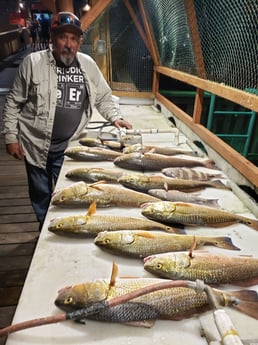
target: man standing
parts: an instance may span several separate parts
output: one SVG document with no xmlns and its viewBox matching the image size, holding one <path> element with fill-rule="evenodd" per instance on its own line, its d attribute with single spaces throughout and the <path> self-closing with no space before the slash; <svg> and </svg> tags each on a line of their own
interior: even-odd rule
<svg viewBox="0 0 258 345">
<path fill-rule="evenodd" d="M 25 58 L 19 67 L 12 87 L 6 99 L 3 120 L 3 131 L 7 152 L 17 159 L 24 159 L 27 173 L 30 199 L 41 228 L 51 199 L 51 195 L 59 174 L 64 158 L 64 152 L 70 140 L 77 139 L 89 122 L 92 116 L 94 106 L 104 118 L 118 128 L 122 127 L 133 128 L 127 121 L 123 120 L 120 111 L 113 102 L 111 90 L 93 59 L 87 55 L 79 52 L 82 36 L 81 23 L 75 15 L 69 12 L 60 12 L 54 18 L 51 28 L 52 49 L 35 52 Z"/>
</svg>

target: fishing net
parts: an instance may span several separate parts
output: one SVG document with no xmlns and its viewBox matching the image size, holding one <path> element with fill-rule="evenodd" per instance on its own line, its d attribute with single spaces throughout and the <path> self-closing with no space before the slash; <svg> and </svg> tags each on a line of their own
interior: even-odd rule
<svg viewBox="0 0 258 345">
<path fill-rule="evenodd" d="M 142 0 L 143 8 L 147 18 L 157 51 L 159 65 L 166 67 L 241 90 L 253 92 L 258 95 L 258 0 L 240 0 L 236 1 L 228 0 Z M 135 25 L 136 20 L 145 32 L 138 0 L 114 0 L 84 34 L 83 45 L 83 50 L 96 60 L 109 84 L 114 91 L 136 92 L 152 92 L 153 70 L 153 61 L 141 35 Z M 193 114 L 195 94 L 195 87 L 160 74 L 159 79 L 159 91 L 189 115 Z M 258 119 L 256 116 L 252 138 L 248 155 L 255 161 L 258 157 L 258 143 L 257 139 L 258 131 Z M 206 127 L 211 95 L 205 91 L 201 123 Z M 222 110 L 230 106 L 233 110 L 235 105 L 218 99 Z M 241 124 L 246 118 L 233 114 L 234 121 L 242 128 Z M 133 12 L 133 17 L 128 9 L 128 2 Z M 243 151 L 231 143 L 239 152 Z M 224 114 L 221 122 L 226 123 Z M 222 139 L 227 141 L 226 136 Z M 240 140 L 236 138 L 237 144 Z"/>
<path fill-rule="evenodd" d="M 137 29 L 134 24 L 132 19 L 123 1 L 115 0 L 108 8 L 84 33 L 83 40 L 83 51 L 94 57 L 97 62 L 101 54 L 99 51 L 101 44 L 106 47 L 104 48 L 107 59 L 105 64 L 109 64 L 109 73 L 106 77 L 110 85 L 114 91 L 141 92 L 150 92 L 152 89 L 152 85 L 153 63 L 150 55 Z M 134 9 L 137 19 L 143 27 L 138 7 L 135 4 Z M 107 30 L 109 34 L 107 36 Z"/>
<path fill-rule="evenodd" d="M 243 90 L 247 88 L 257 88 L 258 80 L 258 53 L 257 55 L 258 0 L 241 0 L 237 1 L 227 0 L 194 0 L 192 8 L 185 5 L 191 3 L 183 0 L 143 0 L 143 5 L 147 15 L 157 48 L 159 57 L 159 65 L 169 67 L 184 72 L 200 76 L 197 65 L 201 60 L 204 64 L 202 77 L 215 82 L 222 83 L 235 88 Z M 96 46 L 102 42 L 93 42 L 97 35 L 105 46 L 105 52 L 109 54 L 108 61 L 111 65 L 110 69 L 109 82 L 113 84 L 113 89 L 119 89 L 123 91 L 151 91 L 152 85 L 153 61 L 134 23 L 124 2 L 120 0 L 115 0 L 98 19 L 84 34 L 84 46 L 90 55 L 98 54 Z M 130 4 L 140 25 L 144 28 L 137 0 L 131 0 Z M 190 29 L 196 14 L 197 30 L 194 37 Z M 198 39 L 201 48 L 199 53 L 194 49 L 197 43 Z M 101 34 L 108 31 L 109 35 L 101 40 Z"/>
</svg>

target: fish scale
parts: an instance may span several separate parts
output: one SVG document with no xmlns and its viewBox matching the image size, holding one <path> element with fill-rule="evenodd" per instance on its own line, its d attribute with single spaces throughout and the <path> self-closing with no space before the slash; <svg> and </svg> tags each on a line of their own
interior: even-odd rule
<svg viewBox="0 0 258 345">
<path fill-rule="evenodd" d="M 249 218 L 230 212 L 211 207 L 188 203 L 179 202 L 159 201 L 161 202 L 156 202 L 145 205 L 142 210 L 142 214 L 148 218 L 158 221 L 169 223 L 176 223 L 193 226 L 200 225 L 221 226 L 225 226 L 236 223 L 240 223 L 250 227 L 258 231 L 258 220 Z"/>
<path fill-rule="evenodd" d="M 109 184 L 101 183 L 92 184 L 90 185 L 82 181 L 79 181 L 67 187 L 57 191 L 53 195 L 51 201 L 52 205 L 57 205 L 65 207 L 70 206 L 76 207 L 77 206 L 89 205 L 95 201 L 99 207 L 119 206 L 122 207 L 138 207 L 147 202 L 153 202 L 161 200 L 159 199 L 143 193 L 135 191 L 119 186 Z"/>
<path fill-rule="evenodd" d="M 95 239 L 94 243 L 103 249 L 107 249 L 113 253 L 125 256 L 140 258 L 148 256 L 152 254 L 162 253 L 172 251 L 178 251 L 187 250 L 192 247 L 193 243 L 198 248 L 205 245 L 210 245 L 232 250 L 236 250 L 240 249 L 234 245 L 229 237 L 214 237 L 191 235 L 161 233 L 156 231 L 152 232 L 136 230 L 126 230 L 122 231 L 109 232 L 109 231 L 100 232 Z"/>
<path fill-rule="evenodd" d="M 253 278 L 258 278 L 258 258 L 234 256 L 216 255 L 210 253 L 202 252 L 201 253 L 195 252 L 191 256 L 185 252 L 170 252 L 163 254 L 159 254 L 147 257 L 144 260 L 144 269 L 162 278 L 194 280 L 200 279 L 209 284 L 221 284 L 232 283 L 240 281 L 247 281 Z"/>
<path fill-rule="evenodd" d="M 205 292 L 197 292 L 189 288 L 179 287 L 174 287 L 147 293 L 128 302 L 124 303 L 111 311 L 100 312 L 87 318 L 109 322 L 128 322 L 144 320 L 162 319 L 177 320 L 193 316 L 211 308 L 207 296 Z M 97 280 L 66 287 L 60 290 L 55 301 L 56 306 L 62 310 L 69 311 L 80 309 L 99 302 L 109 301 L 115 298 L 145 287 L 165 282 L 165 279 L 157 278 L 127 278 L 117 279 L 111 278 L 110 282 L 107 280 Z M 257 294 L 255 291 L 225 292 L 213 289 L 215 295 L 219 304 L 230 306 L 258 319 L 257 310 Z M 245 307 L 246 301 L 252 301 L 252 303 Z M 235 295 L 238 299 L 236 304 Z M 244 298 L 241 302 L 241 297 Z"/>
</svg>

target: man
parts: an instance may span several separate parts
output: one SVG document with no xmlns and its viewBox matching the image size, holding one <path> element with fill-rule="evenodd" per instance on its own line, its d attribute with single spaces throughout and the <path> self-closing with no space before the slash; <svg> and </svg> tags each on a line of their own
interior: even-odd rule
<svg viewBox="0 0 258 345">
<path fill-rule="evenodd" d="M 56 183 L 63 161 L 65 150 L 70 140 L 78 138 L 92 117 L 92 111 L 94 106 L 104 118 L 118 128 L 122 127 L 133 128 L 128 122 L 122 119 L 121 113 L 112 100 L 111 90 L 96 64 L 88 55 L 78 52 L 82 39 L 81 23 L 74 14 L 67 12 L 60 12 L 54 18 L 51 29 L 52 49 L 32 53 L 25 58 L 19 67 L 12 87 L 6 99 L 3 120 L 3 131 L 7 152 L 17 159 L 24 159 L 27 173 L 30 199 L 41 228 L 50 202 L 53 189 L 53 181 Z"/>
</svg>

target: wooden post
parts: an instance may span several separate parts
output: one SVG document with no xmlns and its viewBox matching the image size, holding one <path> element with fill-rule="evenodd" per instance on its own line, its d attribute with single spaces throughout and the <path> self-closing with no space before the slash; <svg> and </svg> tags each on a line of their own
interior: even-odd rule
<svg viewBox="0 0 258 345">
<path fill-rule="evenodd" d="M 74 13 L 74 11 L 73 0 L 56 0 L 56 11 L 59 12 L 70 12 Z"/>
</svg>

